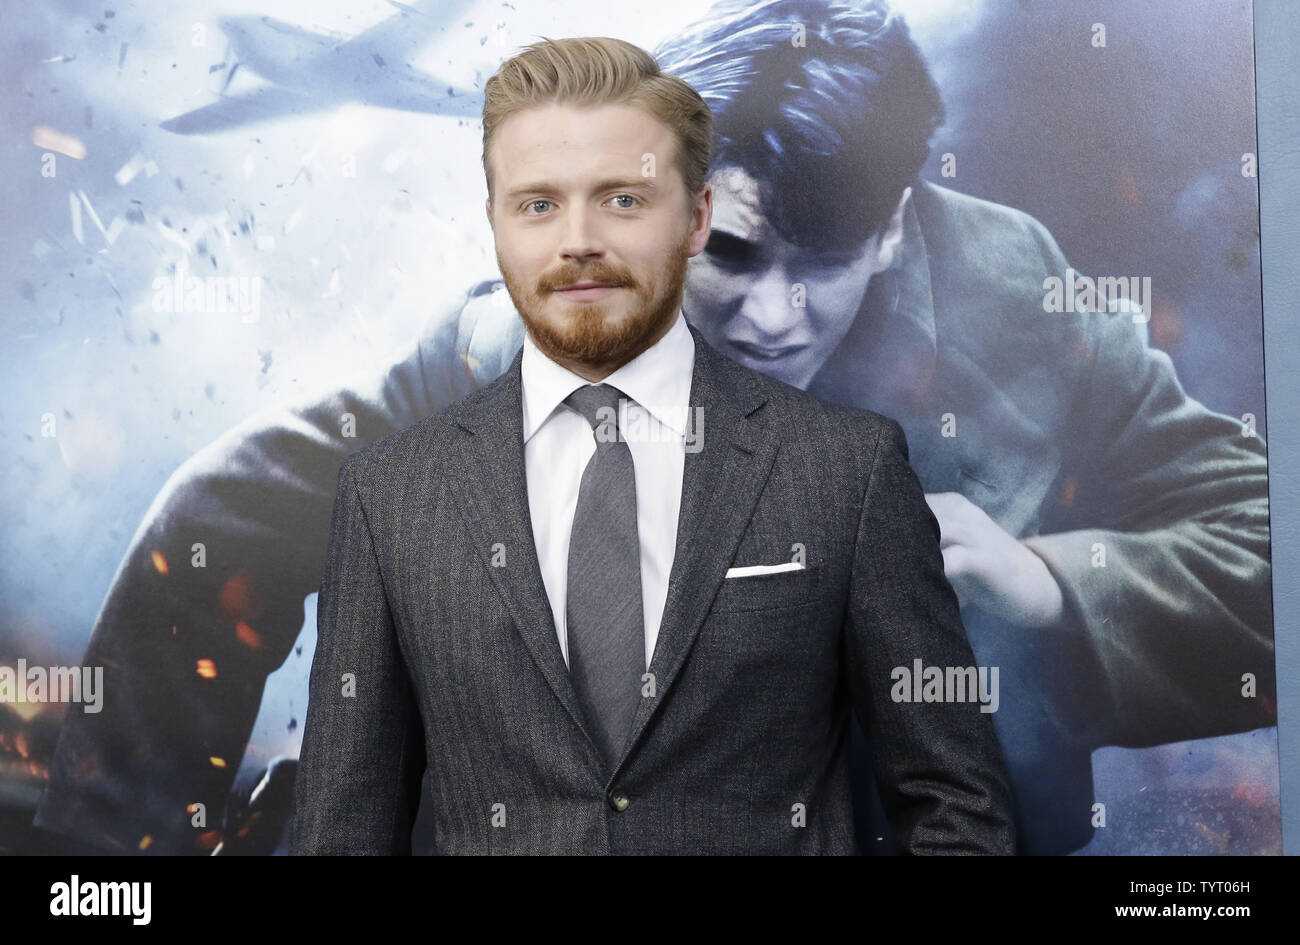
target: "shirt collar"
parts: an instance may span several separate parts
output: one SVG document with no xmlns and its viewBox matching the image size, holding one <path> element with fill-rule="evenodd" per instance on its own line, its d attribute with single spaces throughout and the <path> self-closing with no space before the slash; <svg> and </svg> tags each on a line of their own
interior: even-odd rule
<svg viewBox="0 0 1300 945">
<path fill-rule="evenodd" d="M 606 377 L 602 382 L 616 387 L 676 434 L 686 435 L 686 424 L 695 353 L 695 343 L 680 307 L 671 328 L 656 343 Z M 572 392 L 590 382 L 550 359 L 536 345 L 525 330 L 521 366 L 523 417 L 523 435 L 525 444 Z"/>
<path fill-rule="evenodd" d="M 899 263 L 877 276 L 884 298 L 885 308 L 878 317 L 897 317 L 903 319 L 919 332 L 922 342 L 933 356 L 936 344 L 933 294 L 928 252 L 916 206 L 917 199 L 926 200 L 928 196 L 921 193 L 925 185 L 917 184 L 904 212 L 904 234 L 898 255 Z"/>
</svg>

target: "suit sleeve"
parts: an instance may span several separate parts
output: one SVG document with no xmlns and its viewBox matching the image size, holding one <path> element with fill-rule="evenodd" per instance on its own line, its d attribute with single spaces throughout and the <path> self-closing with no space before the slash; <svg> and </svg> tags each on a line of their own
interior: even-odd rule
<svg viewBox="0 0 1300 945">
<path fill-rule="evenodd" d="M 1185 392 L 1166 353 L 1146 346 L 1128 314 L 1089 313 L 1090 355 L 1075 410 L 1071 440 L 1080 447 L 1064 482 L 1069 504 L 1057 522 L 1044 522 L 1045 533 L 1022 541 L 1042 558 L 1062 590 L 1065 610 L 1060 631 L 1082 642 L 1099 668 L 1094 684 L 1083 691 L 1078 727 L 1095 744 L 1139 746 L 1225 734 L 1276 724 L 1267 462 L 1263 438 L 1247 434 L 1243 422 L 1209 410 Z"/>
<path fill-rule="evenodd" d="M 904 854 L 986 853 L 1014 854 L 1015 840 L 1008 775 L 991 720 L 976 701 L 896 701 L 896 667 L 913 670 L 918 659 L 924 667 L 975 667 L 975 660 L 960 617 L 958 599 L 944 573 L 938 522 L 925 500 L 920 481 L 909 464 L 906 437 L 899 423 L 885 418 L 880 425 L 861 512 L 854 553 L 845 662 L 854 709 L 873 746 L 875 771 L 885 811 Z"/>
<path fill-rule="evenodd" d="M 309 701 L 295 790 L 295 813 L 290 844 L 290 855 L 409 855 L 411 830 L 419 804 L 419 790 L 425 766 L 423 728 L 390 608 L 371 533 L 349 459 L 340 470 L 324 573 L 318 599 L 318 640 L 312 666 Z"/>
<path fill-rule="evenodd" d="M 258 412 L 188 459 L 166 482 L 145 515 L 114 576 L 92 632 L 83 663 L 104 668 L 105 705 L 98 714 L 69 713 L 61 729 L 47 788 L 37 809 L 35 825 L 120 851 L 141 850 L 147 837 L 150 853 L 205 855 L 212 851 L 224 807 L 259 710 L 267 676 L 284 662 L 303 626 L 303 601 L 319 587 L 339 466 L 348 454 L 445 406 L 466 384 L 456 345 L 460 308 L 434 317 L 410 355 L 367 383 L 304 402 Z M 207 826 L 196 824 L 191 808 L 196 803 L 207 810 Z M 199 545 L 206 561 L 195 562 Z"/>
</svg>

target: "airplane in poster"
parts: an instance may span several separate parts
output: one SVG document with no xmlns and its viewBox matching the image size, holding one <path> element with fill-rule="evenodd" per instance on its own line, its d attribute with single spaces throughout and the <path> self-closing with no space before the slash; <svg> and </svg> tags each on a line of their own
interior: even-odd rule
<svg viewBox="0 0 1300 945">
<path fill-rule="evenodd" d="M 228 41 L 227 56 L 211 70 L 228 67 L 217 101 L 164 121 L 160 128 L 185 135 L 225 132 L 279 117 L 309 114 L 351 103 L 476 120 L 481 117 L 482 91 L 459 87 L 409 65 L 409 51 L 432 33 L 450 28 L 459 13 L 472 3 L 419 0 L 410 4 L 385 0 L 399 12 L 352 36 L 342 36 L 328 31 L 303 27 L 267 16 L 222 17 L 217 22 Z M 226 94 L 239 71 L 254 76 L 260 82 L 248 90 Z"/>
</svg>

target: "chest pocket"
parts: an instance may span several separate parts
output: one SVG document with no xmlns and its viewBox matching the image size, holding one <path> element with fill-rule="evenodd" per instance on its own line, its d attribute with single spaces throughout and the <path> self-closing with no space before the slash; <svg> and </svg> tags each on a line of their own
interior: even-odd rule
<svg viewBox="0 0 1300 945">
<path fill-rule="evenodd" d="M 749 535 L 742 542 L 730 568 L 742 568 L 757 565 L 766 566 L 783 565 L 802 558 L 802 568 L 723 578 L 710 613 L 768 610 L 805 604 L 818 598 L 824 570 L 823 542 L 819 535 L 807 535 L 799 542 L 786 533 Z"/>
</svg>

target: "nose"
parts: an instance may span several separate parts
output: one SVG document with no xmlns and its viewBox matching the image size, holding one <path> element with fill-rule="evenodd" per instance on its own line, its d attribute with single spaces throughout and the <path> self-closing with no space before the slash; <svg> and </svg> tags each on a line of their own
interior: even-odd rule
<svg viewBox="0 0 1300 945">
<path fill-rule="evenodd" d="M 794 288 L 784 267 L 778 263 L 767 268 L 762 275 L 752 281 L 732 322 L 730 334 L 735 339 L 770 347 L 777 347 L 793 343 L 798 326 L 806 319 L 805 309 L 794 306 Z M 806 287 L 802 295 L 806 300 Z"/>
<path fill-rule="evenodd" d="M 578 203 L 565 211 L 562 241 L 559 252 L 563 259 L 581 263 L 600 258 L 603 254 L 603 246 L 599 238 L 598 229 L 594 214 L 587 208 Z"/>
</svg>

